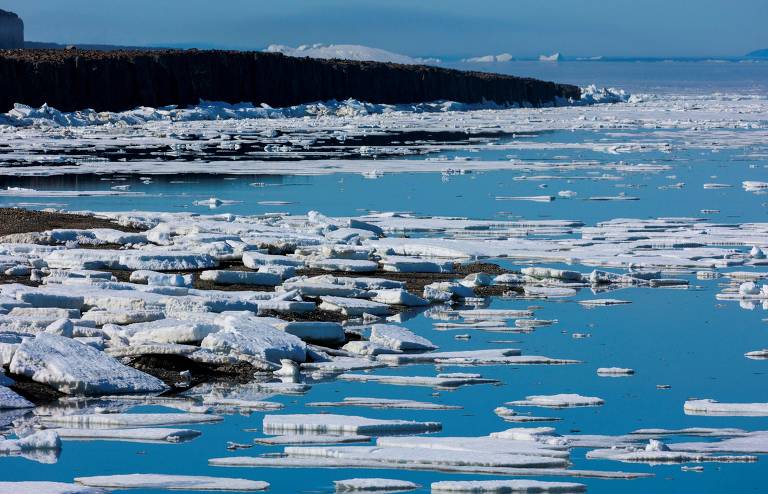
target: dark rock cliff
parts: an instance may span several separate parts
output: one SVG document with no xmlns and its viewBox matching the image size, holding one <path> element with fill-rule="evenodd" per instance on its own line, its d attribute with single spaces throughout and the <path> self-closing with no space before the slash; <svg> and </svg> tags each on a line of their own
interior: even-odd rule
<svg viewBox="0 0 768 494">
<path fill-rule="evenodd" d="M 0 49 L 10 49 L 23 48 L 24 44 L 24 28 L 23 21 L 14 13 L 2 10 L 0 10 Z"/>
<path fill-rule="evenodd" d="M 7 111 L 17 102 L 38 106 L 44 103 L 64 111 L 88 108 L 117 111 L 142 105 L 155 107 L 173 104 L 184 106 L 198 103 L 201 99 L 213 101 L 267 103 L 275 108 L 315 101 L 353 98 L 374 103 L 406 103 L 442 100 L 465 102 L 493 101 L 502 104 L 517 103 L 537 106 L 551 102 L 557 97 L 580 98 L 578 87 L 531 79 L 477 72 L 466 72 L 435 67 L 366 62 L 296 58 L 273 53 L 223 51 L 173 50 L 108 52 L 75 50 L 0 50 L 0 111 Z"/>
</svg>

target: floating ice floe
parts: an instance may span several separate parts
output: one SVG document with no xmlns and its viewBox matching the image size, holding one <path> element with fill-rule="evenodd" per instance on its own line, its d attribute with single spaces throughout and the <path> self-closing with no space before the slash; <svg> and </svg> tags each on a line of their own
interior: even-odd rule
<svg viewBox="0 0 768 494">
<path fill-rule="evenodd" d="M 245 492 L 266 490 L 270 485 L 266 482 L 234 478 L 176 475 L 152 474 L 126 474 L 124 475 L 112 475 L 85 477 L 78 477 L 73 480 L 78 483 L 86 486 L 113 489 L 148 489 L 171 490 L 200 491 L 232 491 Z"/>
<path fill-rule="evenodd" d="M 58 482 L 36 481 L 22 481 L 20 482 L 0 482 L 0 493 L 7 494 L 106 494 L 106 491 L 100 488 L 89 487 L 80 485 Z"/>
<path fill-rule="evenodd" d="M 557 417 L 533 416 L 534 415 L 521 414 L 514 410 L 507 407 L 497 407 L 494 411 L 494 413 L 507 422 L 521 423 L 532 422 L 549 422 L 562 420 Z"/>
<path fill-rule="evenodd" d="M 415 433 L 439 431 L 442 425 L 438 422 L 421 422 L 398 420 L 387 420 L 373 419 L 364 417 L 326 414 L 297 414 L 293 415 L 266 415 L 263 420 L 263 427 L 265 432 L 271 434 L 279 434 L 287 432 L 326 434 L 330 433 L 368 435 L 400 433 Z"/>
<path fill-rule="evenodd" d="M 149 426 L 170 426 L 188 424 L 196 424 L 213 423 L 222 421 L 223 417 L 217 415 L 198 413 L 111 413 L 107 414 L 91 414 L 55 415 L 39 417 L 42 423 L 49 426 L 57 426 L 71 428 L 94 429 L 111 429 L 123 427 L 132 427 L 139 428 Z"/>
<path fill-rule="evenodd" d="M 768 403 L 723 403 L 709 399 L 701 399 L 697 400 L 689 400 L 684 403 L 684 411 L 686 415 L 701 415 L 724 416 L 768 416 Z"/>
<path fill-rule="evenodd" d="M 68 428 L 57 428 L 53 430 L 64 440 L 82 440 L 91 441 L 96 440 L 119 441 L 150 443 L 176 443 L 188 441 L 198 437 L 201 433 L 195 430 L 187 429 L 153 428 L 100 429 Z"/>
<path fill-rule="evenodd" d="M 334 485 L 337 492 L 400 492 L 418 489 L 420 485 L 412 482 L 400 480 L 380 478 L 355 478 L 349 479 L 334 481 Z"/>
<path fill-rule="evenodd" d="M 561 482 L 548 482 L 529 480 L 508 480 L 483 480 L 461 481 L 445 481 L 435 482 L 431 484 L 431 491 L 442 493 L 467 493 L 478 494 L 482 493 L 493 494 L 522 493 L 575 493 L 586 492 L 586 485 L 577 483 Z"/>
<path fill-rule="evenodd" d="M 403 399 L 366 398 L 358 397 L 346 397 L 340 402 L 315 402 L 307 403 L 306 406 L 319 407 L 365 407 L 370 408 L 393 409 L 432 410 L 450 410 L 461 409 L 461 406 L 447 405 L 444 404 Z"/>
<path fill-rule="evenodd" d="M 374 382 L 385 384 L 412 386 L 421 386 L 439 388 L 454 388 L 467 385 L 486 384 L 494 384 L 500 381 L 488 378 L 484 378 L 478 374 L 454 373 L 444 373 L 434 377 L 424 376 L 410 376 L 359 374 L 341 374 L 338 379 L 347 381 L 366 382 Z"/>
<path fill-rule="evenodd" d="M 596 372 L 598 376 L 616 377 L 631 376 L 636 372 L 631 368 L 611 367 L 606 367 L 604 368 L 598 368 Z"/>
<path fill-rule="evenodd" d="M 425 338 L 417 335 L 409 330 L 400 326 L 380 324 L 373 324 L 370 335 L 370 341 L 376 344 L 395 350 L 407 352 L 414 352 L 434 350 L 438 347 Z"/>
<path fill-rule="evenodd" d="M 507 404 L 513 406 L 526 406 L 556 408 L 585 407 L 601 406 L 605 403 L 601 398 L 585 396 L 575 394 L 557 394 L 555 395 L 536 395 L 528 396 L 523 400 L 508 402 Z"/>
<path fill-rule="evenodd" d="M 333 444 L 370 442 L 372 436 L 347 434 L 341 435 L 305 434 L 294 434 L 290 435 L 285 435 L 255 438 L 254 442 L 258 444 L 273 445 L 295 445 L 318 444 L 323 444 L 328 445 Z"/>
</svg>

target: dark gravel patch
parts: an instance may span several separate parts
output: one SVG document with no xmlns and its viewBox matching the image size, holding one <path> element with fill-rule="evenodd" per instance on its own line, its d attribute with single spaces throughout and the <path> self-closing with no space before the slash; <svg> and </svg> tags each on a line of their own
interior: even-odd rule
<svg viewBox="0 0 768 494">
<path fill-rule="evenodd" d="M 160 379 L 173 389 L 169 393 L 186 390 L 199 384 L 218 379 L 222 379 L 232 383 L 241 384 L 253 381 L 256 370 L 249 364 L 245 362 L 215 366 L 206 365 L 178 355 L 141 355 L 130 360 L 130 366 Z M 177 387 L 176 384 L 184 381 L 180 373 L 189 370 L 193 379 L 189 387 Z"/>
<path fill-rule="evenodd" d="M 57 228 L 85 229 L 90 228 L 110 228 L 122 231 L 135 233 L 142 230 L 131 227 L 123 226 L 109 220 L 97 218 L 92 216 L 64 213 L 38 211 L 19 208 L 0 208 L 0 236 L 18 233 L 40 232 Z"/>
</svg>

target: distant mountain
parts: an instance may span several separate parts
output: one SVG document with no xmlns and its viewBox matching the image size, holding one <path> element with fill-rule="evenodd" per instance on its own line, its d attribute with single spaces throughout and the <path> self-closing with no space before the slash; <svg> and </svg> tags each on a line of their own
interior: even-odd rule
<svg viewBox="0 0 768 494">
<path fill-rule="evenodd" d="M 295 48 L 290 46 L 273 44 L 266 48 L 265 52 L 278 52 L 289 56 L 325 59 L 343 59 L 359 61 L 369 61 L 388 62 L 413 65 L 418 64 L 439 64 L 441 60 L 432 58 L 414 58 L 409 56 L 391 52 L 381 49 L 358 45 L 347 44 L 327 45 L 322 44 L 304 45 Z"/>
<path fill-rule="evenodd" d="M 746 57 L 751 58 L 768 58 L 768 49 L 759 49 L 761 50 L 756 50 L 751 52 L 746 55 Z"/>
</svg>

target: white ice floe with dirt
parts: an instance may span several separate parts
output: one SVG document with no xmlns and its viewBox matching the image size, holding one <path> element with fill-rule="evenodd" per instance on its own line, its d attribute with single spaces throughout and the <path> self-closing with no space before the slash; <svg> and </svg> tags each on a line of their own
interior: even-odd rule
<svg viewBox="0 0 768 494">
<path fill-rule="evenodd" d="M 124 365 L 100 351 L 71 339 L 47 333 L 40 333 L 36 337 L 24 339 L 15 352 L 10 364 L 10 372 L 28 377 L 34 380 L 51 386 L 66 394 L 151 393 L 159 393 L 169 389 L 161 380 L 140 371 Z"/>
</svg>

